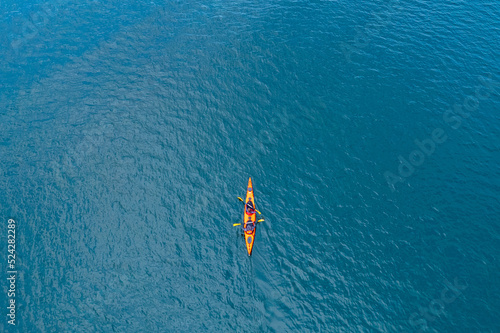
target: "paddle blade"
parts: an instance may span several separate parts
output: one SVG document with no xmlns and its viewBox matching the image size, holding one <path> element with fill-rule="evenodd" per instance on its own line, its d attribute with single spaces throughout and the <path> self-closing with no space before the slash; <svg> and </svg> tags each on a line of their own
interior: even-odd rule
<svg viewBox="0 0 500 333">
<path fill-rule="evenodd" d="M 256 222 L 264 222 L 266 220 L 263 219 L 261 219 Z"/>
<path fill-rule="evenodd" d="M 244 200 L 242 198 L 238 197 L 239 201 L 244 202 Z"/>
<path fill-rule="evenodd" d="M 240 223 L 237 223 L 233 224 L 233 226 L 239 226 L 242 224 Z"/>
<path fill-rule="evenodd" d="M 261 212 L 257 210 L 255 210 L 260 216 Z"/>
</svg>

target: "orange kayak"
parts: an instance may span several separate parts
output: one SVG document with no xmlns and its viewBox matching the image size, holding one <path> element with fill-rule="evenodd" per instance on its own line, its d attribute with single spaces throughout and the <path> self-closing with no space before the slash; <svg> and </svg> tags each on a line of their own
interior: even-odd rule
<svg viewBox="0 0 500 333">
<path fill-rule="evenodd" d="M 256 215 L 255 211 L 249 213 L 247 207 L 249 201 L 251 201 L 252 205 L 255 209 L 254 193 L 251 178 L 249 178 L 247 189 L 246 200 L 245 198 L 244 219 L 243 223 L 244 229 L 244 233 L 247 250 L 249 257 L 252 253 L 253 245 L 254 245 L 256 226 Z"/>
</svg>

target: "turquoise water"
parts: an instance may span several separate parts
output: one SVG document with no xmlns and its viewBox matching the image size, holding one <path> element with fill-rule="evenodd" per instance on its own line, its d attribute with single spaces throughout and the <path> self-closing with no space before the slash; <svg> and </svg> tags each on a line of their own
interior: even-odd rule
<svg viewBox="0 0 500 333">
<path fill-rule="evenodd" d="M 2 284 L 0 331 L 41 332 L 471 332 L 491 333 L 500 331 L 499 201 L 500 121 L 500 9 L 494 1 L 307 1 L 201 2 L 61 1 L 2 2 L 0 49 L 0 218 L 6 226 L 1 234 L 3 282 L 7 276 L 7 220 L 16 220 L 16 327 L 7 323 L 7 283 Z M 244 209 L 236 198 L 244 195 L 249 175 L 253 179 L 257 206 L 267 221 L 258 225 L 253 255 L 249 258 L 237 227 Z"/>
</svg>

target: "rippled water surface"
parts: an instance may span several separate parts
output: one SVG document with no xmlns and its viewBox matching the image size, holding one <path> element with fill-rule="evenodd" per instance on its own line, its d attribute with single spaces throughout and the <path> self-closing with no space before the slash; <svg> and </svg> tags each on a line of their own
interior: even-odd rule
<svg viewBox="0 0 500 333">
<path fill-rule="evenodd" d="M 41 0 L 24 2 L 2 1 L 0 47 L 0 216 L 5 226 L 9 217 L 17 220 L 17 326 L 7 324 L 7 284 L 2 282 L 0 331 L 51 332 L 500 332 L 499 220 L 500 160 L 500 9 L 495 1 L 269 1 L 205 2 Z M 249 258 L 238 227 L 244 209 L 236 197 L 243 196 L 248 178 L 253 178 L 257 207 L 267 221 L 258 225 L 253 255 Z M 6 281 L 7 227 L 2 233 L 2 280 Z"/>
</svg>

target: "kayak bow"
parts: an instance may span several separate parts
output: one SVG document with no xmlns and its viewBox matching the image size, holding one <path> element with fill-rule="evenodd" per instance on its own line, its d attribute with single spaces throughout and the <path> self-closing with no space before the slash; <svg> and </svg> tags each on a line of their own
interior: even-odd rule
<svg viewBox="0 0 500 333">
<path fill-rule="evenodd" d="M 254 242 L 255 238 L 256 226 L 256 213 L 250 214 L 247 213 L 246 204 L 251 201 L 255 209 L 254 193 L 251 178 L 249 178 L 247 189 L 247 191 L 244 208 L 244 218 L 243 222 L 244 230 L 245 241 L 247 250 L 249 256 L 251 256 Z M 253 229 L 246 231 L 249 224 L 253 224 Z"/>
</svg>

